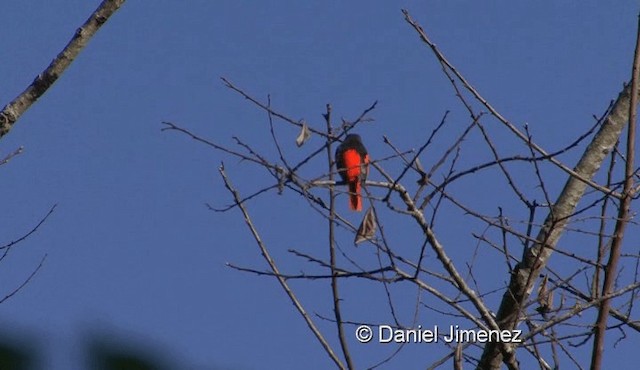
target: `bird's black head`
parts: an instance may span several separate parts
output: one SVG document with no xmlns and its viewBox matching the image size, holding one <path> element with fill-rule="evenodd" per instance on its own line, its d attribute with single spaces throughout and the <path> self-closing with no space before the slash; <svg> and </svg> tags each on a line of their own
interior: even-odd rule
<svg viewBox="0 0 640 370">
<path fill-rule="evenodd" d="M 360 135 L 356 134 L 348 134 L 345 138 L 343 142 L 345 143 L 354 142 L 361 142 L 361 138 Z"/>
</svg>

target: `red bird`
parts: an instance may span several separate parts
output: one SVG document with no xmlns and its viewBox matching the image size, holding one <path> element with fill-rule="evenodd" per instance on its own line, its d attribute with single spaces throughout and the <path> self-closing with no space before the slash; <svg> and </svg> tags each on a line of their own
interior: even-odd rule
<svg viewBox="0 0 640 370">
<path fill-rule="evenodd" d="M 349 196 L 350 200 L 349 205 L 351 210 L 362 211 L 361 183 L 365 181 L 368 174 L 369 157 L 366 149 L 363 144 L 359 135 L 350 133 L 338 147 L 335 154 L 336 165 L 339 173 L 343 181 L 347 183 L 349 190 Z"/>
</svg>

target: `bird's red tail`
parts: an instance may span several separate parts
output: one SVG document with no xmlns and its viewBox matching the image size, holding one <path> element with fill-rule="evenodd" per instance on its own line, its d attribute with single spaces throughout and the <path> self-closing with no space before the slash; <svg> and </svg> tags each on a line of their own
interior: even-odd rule
<svg viewBox="0 0 640 370">
<path fill-rule="evenodd" d="M 359 180 L 355 180 L 357 181 L 349 182 L 348 186 L 349 190 L 349 200 L 350 198 L 349 206 L 351 210 L 358 211 L 362 211 L 361 185 Z"/>
</svg>

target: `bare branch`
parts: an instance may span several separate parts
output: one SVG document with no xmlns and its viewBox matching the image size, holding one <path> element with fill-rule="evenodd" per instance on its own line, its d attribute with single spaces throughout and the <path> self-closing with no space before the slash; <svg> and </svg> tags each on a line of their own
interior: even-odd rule
<svg viewBox="0 0 640 370">
<path fill-rule="evenodd" d="M 224 165 L 220 165 L 219 171 L 225 183 L 225 186 L 232 195 L 243 215 L 245 222 L 259 247 L 261 254 L 268 264 L 281 286 L 305 321 L 322 346 L 337 366 L 341 369 L 345 369 L 345 367 L 336 355 L 331 347 L 310 317 L 304 308 L 288 285 L 286 281 L 281 275 L 275 263 L 263 242 L 257 230 L 253 224 L 249 215 L 245 207 L 241 202 L 241 198 L 237 191 L 231 184 L 224 170 Z"/>
<path fill-rule="evenodd" d="M 492 115 L 498 119 L 502 123 L 513 133 L 526 144 L 528 141 L 525 134 L 519 131 L 512 123 L 507 120 L 482 97 L 477 91 L 444 56 L 435 45 L 428 37 L 421 26 L 413 20 L 408 11 L 403 9 L 402 11 L 407 22 L 417 31 L 421 38 L 432 50 L 440 62 L 446 70 L 453 72 L 455 76 L 459 79 L 468 91 L 490 111 Z M 553 157 L 549 160 L 573 177 L 578 179 L 592 187 L 606 194 L 612 194 L 611 191 L 590 180 L 590 177 L 584 177 L 578 171 L 572 170 Z M 532 145 L 536 151 L 544 156 L 548 155 L 545 150 L 536 144 Z"/>
<path fill-rule="evenodd" d="M 636 111 L 638 100 L 638 80 L 640 73 L 640 13 L 638 19 L 637 36 L 630 88 L 631 92 L 628 110 L 628 128 L 626 146 L 625 179 L 622 194 L 622 198 L 611 244 L 609 260 L 604 272 L 604 279 L 602 292 L 603 296 L 609 295 L 613 288 L 617 273 L 617 268 L 625 229 L 630 218 L 629 210 L 633 195 L 635 162 L 634 164 L 635 146 Z M 594 331 L 594 341 L 591 365 L 591 369 L 596 370 L 601 369 L 602 358 L 604 350 L 604 340 L 606 329 L 606 324 L 610 309 L 610 299 L 604 299 L 601 303 Z"/>
<path fill-rule="evenodd" d="M 329 235 L 329 246 L 330 264 L 332 276 L 331 283 L 331 288 L 333 300 L 333 307 L 337 328 L 339 340 L 348 369 L 353 370 L 354 366 L 349 350 L 344 331 L 342 316 L 340 305 L 340 299 L 338 283 L 338 277 L 336 273 L 335 235 L 335 199 L 334 188 L 330 186 L 329 189 Z M 331 139 L 327 139 L 325 146 L 327 150 L 327 162 L 329 169 L 329 181 L 333 180 L 333 165 L 334 163 L 332 149 L 332 143 Z M 332 136 L 332 126 L 331 122 L 332 108 L 330 104 L 327 104 L 324 116 L 326 123 L 328 138 Z"/>
<path fill-rule="evenodd" d="M 45 70 L 36 77 L 32 83 L 17 97 L 3 108 L 0 112 L 0 138 L 7 134 L 21 115 L 29 109 L 31 105 L 37 101 L 57 80 L 70 65 L 100 28 L 120 7 L 126 0 L 104 0 L 81 27 L 77 29 L 74 35 L 65 47 L 49 65 Z"/>
</svg>

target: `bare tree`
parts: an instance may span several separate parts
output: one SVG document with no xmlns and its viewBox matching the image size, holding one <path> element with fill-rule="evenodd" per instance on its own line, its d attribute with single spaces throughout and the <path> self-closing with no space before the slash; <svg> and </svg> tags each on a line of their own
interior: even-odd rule
<svg viewBox="0 0 640 370">
<path fill-rule="evenodd" d="M 229 264 L 230 268 L 275 278 L 336 366 L 343 369 L 373 368 L 396 359 L 409 343 L 431 342 L 430 352 L 442 356 L 425 367 L 451 366 L 460 370 L 465 362 L 479 369 L 521 368 L 520 362 L 535 363 L 541 369 L 555 369 L 566 363 L 578 368 L 601 369 L 605 332 L 615 329 L 624 340 L 627 331 L 640 332 L 640 322 L 632 317 L 640 286 L 638 251 L 622 251 L 625 232 L 636 225 L 631 218 L 632 202 L 635 198 L 637 169 L 634 163 L 638 57 L 636 53 L 631 81 L 587 130 L 568 145 L 551 152 L 536 141 L 531 128 L 510 122 L 455 68 L 406 10 L 403 18 L 435 56 L 469 120 L 463 127 L 452 125 L 446 110 L 418 149 L 407 149 L 385 136 L 383 141 L 389 152 L 372 154 L 373 177 L 365 182 L 368 206 L 359 226 L 335 208 L 334 198 L 347 192 L 342 182 L 336 181 L 332 146 L 372 119 L 375 103 L 351 120 L 335 122 L 330 104 L 325 108 L 324 122 L 307 124 L 273 108 L 269 97 L 265 103 L 223 77 L 223 84 L 268 114 L 266 128 L 274 145 L 272 153 L 261 153 L 238 137 L 234 148 L 210 141 L 174 123 L 166 122 L 164 130 L 178 131 L 229 156 L 264 169 L 268 175 L 252 194 L 240 194 L 222 165 L 218 168 L 233 201 L 228 207 L 209 207 L 218 213 L 239 209 L 269 268 L 264 270 Z M 301 263 L 283 267 L 274 259 L 247 207 L 252 200 L 272 191 L 297 195 L 316 211 L 319 225 L 328 222 L 326 250 L 318 255 L 289 250 Z M 378 285 L 386 303 L 386 314 L 373 322 L 345 314 L 355 284 L 344 285 L 346 279 L 356 280 L 363 286 Z M 326 280 L 332 298 L 330 315 L 311 315 L 288 283 L 295 280 Z M 299 133 L 296 143 L 306 155 L 296 162 L 285 154 L 293 147 L 293 140 L 283 140 L 276 128 L 276 122 L 292 125 Z M 371 343 L 371 356 L 355 358 L 349 349 L 358 342 L 381 341 L 382 332 L 389 333 L 393 345 L 382 348 Z M 343 239 L 355 237 L 355 242 L 372 248 L 372 258 L 361 261 Z M 457 337 L 420 326 L 426 316 L 432 321 L 457 323 L 450 328 Z M 333 348 L 317 321 L 333 322 L 339 348 Z M 325 157 L 326 168 L 305 176 L 313 160 Z M 398 245 L 396 231 L 416 241 L 414 246 Z M 571 153 L 580 157 L 576 166 L 565 163 Z M 591 357 L 582 355 L 588 342 L 593 344 Z M 322 138 L 322 144 L 312 147 L 309 137 Z M 555 189 L 558 178 L 566 179 L 562 188 Z M 624 127 L 628 127 L 626 140 L 619 140 Z M 392 218 L 396 227 L 386 228 Z M 412 290 L 414 299 L 406 300 Z"/>
</svg>

